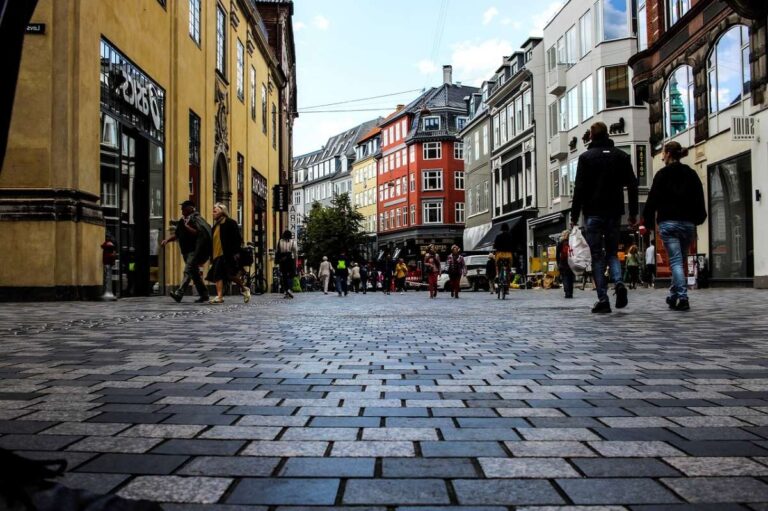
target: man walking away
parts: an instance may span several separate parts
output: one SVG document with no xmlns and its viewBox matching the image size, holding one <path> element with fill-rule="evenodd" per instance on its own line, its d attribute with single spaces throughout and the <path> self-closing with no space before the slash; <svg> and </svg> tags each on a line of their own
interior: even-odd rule
<svg viewBox="0 0 768 511">
<path fill-rule="evenodd" d="M 656 253 L 655 240 L 652 238 L 648 247 L 645 252 L 645 281 L 649 287 L 653 287 L 656 274 Z"/>
<path fill-rule="evenodd" d="M 617 256 L 619 239 L 621 217 L 624 213 L 624 188 L 627 187 L 629 207 L 629 225 L 635 227 L 638 210 L 638 186 L 629 155 L 614 147 L 614 143 L 608 136 L 607 126 L 601 122 L 596 122 L 590 128 L 591 142 L 587 151 L 579 156 L 571 213 L 572 227 L 578 223 L 580 214 L 583 210 L 586 226 L 586 237 L 590 248 L 598 301 L 592 309 L 592 313 L 610 313 L 611 309 L 607 292 L 607 279 L 604 272 L 607 263 L 612 278 L 615 282 L 616 308 L 624 308 L 628 305 L 627 290 L 623 282 L 621 264 Z"/>
<path fill-rule="evenodd" d="M 342 295 L 342 291 L 344 296 L 348 296 L 348 280 L 349 272 L 346 254 L 343 250 L 337 260 L 335 273 L 336 279 L 336 289 L 340 298 Z"/>
<path fill-rule="evenodd" d="M 389 251 L 385 250 L 384 254 L 383 254 L 380 266 L 380 271 L 383 276 L 383 290 L 386 295 L 390 295 L 392 283 L 393 274 L 394 270 L 394 264 Z"/>
<path fill-rule="evenodd" d="M 319 266 L 318 276 L 322 282 L 323 290 L 324 294 L 328 295 L 328 285 L 331 277 L 333 273 L 333 269 L 331 264 L 328 260 L 328 256 L 323 256 L 321 264 Z"/>
<path fill-rule="evenodd" d="M 296 262 L 298 251 L 296 243 L 290 230 L 285 230 L 281 236 L 278 246 L 276 257 L 279 267 L 281 275 L 281 283 L 284 293 L 284 298 L 288 299 L 292 299 L 293 295 L 291 291 L 293 284 L 293 280 L 296 273 Z"/>
<path fill-rule="evenodd" d="M 368 262 L 364 260 L 360 267 L 360 281 L 362 289 L 363 294 L 367 294 L 367 288 L 369 276 Z"/>
<path fill-rule="evenodd" d="M 514 243 L 514 239 L 509 229 L 509 225 L 505 223 L 501 225 L 501 232 L 495 237 L 493 247 L 495 251 L 495 255 L 498 275 L 502 266 L 506 263 L 507 267 L 511 268 L 512 264 Z"/>
<path fill-rule="evenodd" d="M 183 278 L 177 290 L 169 294 L 177 302 L 181 302 L 189 283 L 193 282 L 199 298 L 194 303 L 204 303 L 209 301 L 208 291 L 200 275 L 199 266 L 205 263 L 210 258 L 211 248 L 211 227 L 200 215 L 196 210 L 194 201 L 186 200 L 181 205 L 182 217 L 176 222 L 175 233 L 171 236 L 161 241 L 161 245 L 165 246 L 170 242 L 177 241 L 185 264 Z"/>
<path fill-rule="evenodd" d="M 495 258 L 493 253 L 488 254 L 488 259 L 486 263 L 486 277 L 488 284 L 490 294 L 495 294 L 495 283 L 497 272 L 496 263 Z"/>
<path fill-rule="evenodd" d="M 702 183 L 696 171 L 679 161 L 688 154 L 677 142 L 670 142 L 664 145 L 662 157 L 666 166 L 656 173 L 644 210 L 642 221 L 657 222 L 659 233 L 669 256 L 669 262 L 672 275 L 672 283 L 666 300 L 671 310 L 685 311 L 690 308 L 687 290 L 686 268 L 688 248 L 696 235 L 696 225 L 701 225 L 706 219 L 705 201 Z"/>
</svg>

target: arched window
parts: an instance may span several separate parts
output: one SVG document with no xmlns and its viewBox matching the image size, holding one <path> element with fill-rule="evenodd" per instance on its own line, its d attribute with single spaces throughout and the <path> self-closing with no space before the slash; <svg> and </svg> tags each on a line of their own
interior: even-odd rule
<svg viewBox="0 0 768 511">
<path fill-rule="evenodd" d="M 724 33 L 719 39 L 708 60 L 709 98 L 709 113 L 715 113 L 723 110 L 743 100 L 750 91 L 749 44 L 748 28 L 742 25 L 736 25 Z"/>
<path fill-rule="evenodd" d="M 674 70 L 670 75 L 662 93 L 662 98 L 664 109 L 664 138 L 670 138 L 686 130 L 694 125 L 694 108 L 692 68 L 686 64 Z"/>
</svg>

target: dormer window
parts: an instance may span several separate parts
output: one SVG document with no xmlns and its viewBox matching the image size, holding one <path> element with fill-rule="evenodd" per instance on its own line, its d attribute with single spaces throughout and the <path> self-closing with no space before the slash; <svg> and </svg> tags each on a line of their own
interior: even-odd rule
<svg viewBox="0 0 768 511">
<path fill-rule="evenodd" d="M 424 131 L 435 131 L 440 130 L 440 116 L 428 116 L 423 119 L 423 127 Z"/>
<path fill-rule="evenodd" d="M 460 116 L 456 118 L 456 127 L 459 131 L 463 130 L 466 125 L 468 118 L 464 116 Z"/>
</svg>

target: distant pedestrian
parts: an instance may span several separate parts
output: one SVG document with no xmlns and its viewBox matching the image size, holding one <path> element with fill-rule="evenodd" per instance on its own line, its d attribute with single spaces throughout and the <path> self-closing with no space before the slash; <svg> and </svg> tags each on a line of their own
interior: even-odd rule
<svg viewBox="0 0 768 511">
<path fill-rule="evenodd" d="M 461 278 L 466 275 L 466 266 L 465 261 L 460 252 L 460 247 L 454 244 L 451 248 L 451 252 L 446 259 L 447 268 L 451 290 L 451 296 L 458 300 L 461 284 Z"/>
<path fill-rule="evenodd" d="M 650 243 L 645 252 L 645 272 L 644 281 L 649 287 L 653 287 L 656 274 L 656 253 L 655 240 L 651 238 Z"/>
<path fill-rule="evenodd" d="M 504 223 L 501 226 L 501 232 L 495 237 L 493 247 L 495 251 L 495 257 L 497 268 L 497 274 L 501 272 L 501 267 L 506 267 L 508 272 L 511 269 L 513 262 L 514 236 L 513 238 L 508 224 Z"/>
<path fill-rule="evenodd" d="M 707 216 L 702 183 L 696 171 L 679 161 L 688 154 L 678 142 L 668 142 L 664 147 L 662 156 L 665 166 L 655 174 L 643 213 L 643 221 L 658 222 L 658 230 L 668 254 L 672 281 L 666 301 L 670 309 L 684 311 L 690 308 L 687 290 L 687 278 L 686 265 L 689 246 L 696 236 L 696 226 L 703 223 Z"/>
<path fill-rule="evenodd" d="M 430 298 L 436 298 L 437 294 L 437 282 L 440 271 L 440 262 L 439 258 L 433 249 L 429 248 L 424 259 L 424 266 L 427 277 L 427 281 Z"/>
<path fill-rule="evenodd" d="M 165 246 L 170 242 L 177 241 L 185 264 L 183 278 L 176 291 L 171 292 L 170 296 L 177 302 L 181 302 L 189 283 L 193 282 L 198 294 L 198 298 L 195 303 L 209 302 L 209 293 L 201 276 L 199 267 L 205 263 L 211 256 L 212 235 L 211 227 L 196 210 L 194 201 L 187 200 L 181 203 L 182 217 L 176 222 L 175 231 L 173 235 L 161 241 L 161 245 Z"/>
<path fill-rule="evenodd" d="M 345 251 L 342 251 L 337 259 L 335 268 L 336 288 L 337 294 L 341 297 L 343 292 L 344 297 L 348 295 L 348 285 L 349 271 L 347 257 Z"/>
<path fill-rule="evenodd" d="M 379 273 L 374 261 L 369 261 L 369 279 L 372 285 L 372 292 L 376 292 L 379 284 Z"/>
<path fill-rule="evenodd" d="M 490 293 L 493 294 L 495 293 L 495 282 L 497 271 L 495 257 L 493 253 L 489 253 L 485 268 L 486 277 Z"/>
<path fill-rule="evenodd" d="M 291 291 L 293 284 L 294 277 L 296 274 L 296 262 L 298 251 L 296 243 L 290 230 L 285 230 L 282 234 L 277 248 L 276 259 L 278 263 L 281 276 L 281 283 L 284 294 L 284 298 L 292 299 L 293 295 Z"/>
<path fill-rule="evenodd" d="M 405 263 L 403 258 L 400 258 L 395 266 L 395 277 L 396 287 L 397 291 L 401 294 L 405 292 L 405 286 L 408 269 L 407 265 Z"/>
<path fill-rule="evenodd" d="M 586 220 L 586 236 L 592 256 L 592 264 L 598 301 L 592 308 L 592 313 L 611 313 L 611 308 L 607 293 L 608 281 L 603 270 L 608 266 L 615 284 L 616 308 L 624 308 L 628 305 L 627 290 L 623 282 L 621 265 L 617 256 L 621 223 L 621 218 L 625 211 L 624 204 L 624 190 L 626 186 L 629 206 L 628 219 L 631 228 L 635 226 L 638 209 L 638 183 L 628 154 L 614 147 L 614 142 L 609 138 L 607 126 L 602 122 L 595 122 L 590 128 L 590 144 L 587 151 L 579 156 L 571 209 L 571 222 L 573 226 L 578 224 L 580 214 L 583 212 Z"/>
<path fill-rule="evenodd" d="M 568 262 L 569 248 L 569 242 L 570 230 L 564 230 L 561 234 L 560 240 L 557 245 L 556 250 L 556 260 L 562 283 L 565 296 L 566 299 L 572 299 L 573 295 L 575 275 Z"/>
<path fill-rule="evenodd" d="M 350 279 L 352 287 L 355 293 L 359 292 L 361 280 L 360 268 L 356 262 L 353 262 L 350 271 Z"/>
<path fill-rule="evenodd" d="M 328 256 L 323 256 L 321 264 L 319 266 L 318 275 L 322 283 L 323 290 L 324 294 L 328 295 L 328 285 L 333 273 L 333 269 L 331 264 L 328 260 Z"/>
<path fill-rule="evenodd" d="M 212 230 L 212 263 L 206 278 L 208 281 L 215 282 L 217 296 L 210 300 L 210 304 L 220 304 L 224 302 L 223 295 L 225 284 L 231 281 L 239 286 L 245 303 L 250 301 L 250 290 L 244 285 L 239 276 L 240 269 L 239 262 L 239 250 L 243 243 L 238 224 L 229 217 L 228 208 L 222 203 L 217 203 L 213 209 L 214 224 Z"/>
<path fill-rule="evenodd" d="M 392 280 L 394 272 L 394 265 L 389 251 L 385 250 L 380 263 L 379 268 L 381 273 L 383 277 L 383 290 L 388 296 L 390 293 L 392 284 Z"/>
<path fill-rule="evenodd" d="M 639 258 L 638 247 L 633 244 L 629 249 L 625 259 L 625 262 L 629 285 L 629 289 L 636 289 L 639 282 L 640 259 Z"/>
<path fill-rule="evenodd" d="M 369 277 L 369 269 L 367 261 L 363 261 L 360 267 L 360 286 L 361 284 L 363 294 L 367 294 L 367 289 Z"/>
</svg>

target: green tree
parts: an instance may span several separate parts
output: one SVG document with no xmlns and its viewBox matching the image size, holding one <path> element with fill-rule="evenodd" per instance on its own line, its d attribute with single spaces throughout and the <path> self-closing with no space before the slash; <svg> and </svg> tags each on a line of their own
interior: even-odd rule
<svg viewBox="0 0 768 511">
<path fill-rule="evenodd" d="M 346 251 L 347 255 L 354 258 L 366 238 L 362 230 L 363 215 L 352 206 L 348 193 L 337 195 L 332 199 L 330 207 L 324 207 L 317 202 L 313 203 L 309 213 L 305 218 L 304 225 L 300 242 L 308 265 L 317 268 L 322 260 L 322 256 L 328 256 L 331 260 L 338 256 L 341 251 Z"/>
</svg>

